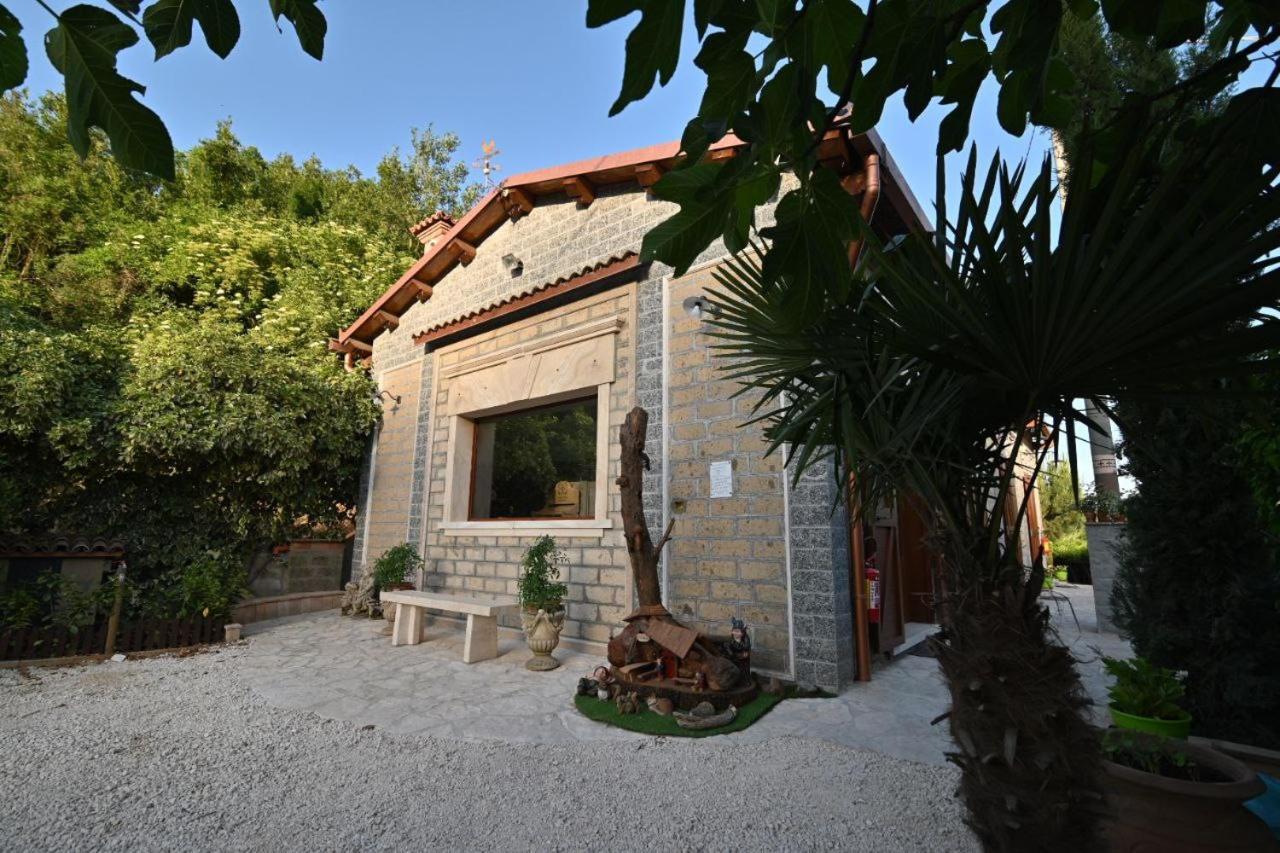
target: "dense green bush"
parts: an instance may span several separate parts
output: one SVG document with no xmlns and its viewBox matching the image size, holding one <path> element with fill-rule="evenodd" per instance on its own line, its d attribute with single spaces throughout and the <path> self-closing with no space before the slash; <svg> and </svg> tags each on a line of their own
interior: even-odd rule
<svg viewBox="0 0 1280 853">
<path fill-rule="evenodd" d="M 129 614 L 225 613 L 245 584 L 238 570 L 254 553 L 285 538 L 299 520 L 337 530 L 354 507 L 360 461 L 378 413 L 366 373 L 345 371 L 325 341 L 357 316 L 419 252 L 406 227 L 437 207 L 456 212 L 475 195 L 455 158 L 458 139 L 450 134 L 415 133 L 409 157 L 393 152 L 379 164 L 376 177 L 283 156 L 269 161 L 222 124 L 213 137 L 180 154 L 176 181 L 164 182 L 120 168 L 97 137 L 87 158 L 80 160 L 66 144 L 66 104 L 54 95 L 34 101 L 14 92 L 0 99 L 0 364 L 0 530 L 9 535 L 63 531 L 125 539 L 130 563 Z"/>
<path fill-rule="evenodd" d="M 1280 748 L 1280 572 L 1274 540 L 1269 537 L 1240 458 L 1238 425 L 1245 413 L 1230 405 L 1209 410 L 1159 408 L 1130 404 L 1121 412 L 1128 425 L 1147 438 L 1124 445 L 1128 469 L 1138 482 L 1138 490 L 1127 502 L 1126 540 L 1113 598 L 1116 622 L 1137 653 L 1159 666 L 1186 672 L 1186 707 L 1194 717 L 1194 733 Z"/>
</svg>

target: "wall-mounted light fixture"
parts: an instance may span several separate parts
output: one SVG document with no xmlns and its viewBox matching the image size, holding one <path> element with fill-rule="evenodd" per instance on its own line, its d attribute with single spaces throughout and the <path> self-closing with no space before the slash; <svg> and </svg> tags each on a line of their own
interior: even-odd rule
<svg viewBox="0 0 1280 853">
<path fill-rule="evenodd" d="M 501 260 L 504 267 L 509 273 L 513 277 L 521 275 L 523 271 L 523 261 L 512 253 L 502 255 Z"/>
<path fill-rule="evenodd" d="M 695 319 L 702 320 L 719 315 L 719 309 L 711 302 L 703 296 L 691 296 L 682 301 L 682 308 L 687 315 Z"/>
<path fill-rule="evenodd" d="M 374 402 L 380 405 L 387 400 L 395 401 L 393 402 L 397 405 L 401 404 L 401 395 L 393 395 L 389 392 L 385 390 L 379 390 L 374 396 Z"/>
</svg>

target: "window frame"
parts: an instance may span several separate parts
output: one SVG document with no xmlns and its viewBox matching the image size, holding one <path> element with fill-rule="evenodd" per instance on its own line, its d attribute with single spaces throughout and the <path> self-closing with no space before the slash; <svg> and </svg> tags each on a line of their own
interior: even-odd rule
<svg viewBox="0 0 1280 853">
<path fill-rule="evenodd" d="M 581 387 L 542 398 L 518 401 L 484 410 L 451 414 L 448 439 L 444 502 L 444 517 L 435 527 L 444 536 L 534 536 L 545 535 L 599 539 L 615 526 L 608 509 L 609 494 L 608 477 L 610 458 L 610 404 L 612 381 L 592 386 Z M 556 519 L 474 519 L 470 517 L 475 450 L 475 422 L 487 417 L 586 399 L 594 387 L 597 408 L 596 427 L 596 486 L 594 515 L 588 518 Z M 464 466 L 466 480 L 459 480 L 457 469 Z"/>
<path fill-rule="evenodd" d="M 564 516 L 550 517 L 524 516 L 476 517 L 474 507 L 477 474 L 479 455 L 476 451 L 479 429 L 484 423 L 515 415 L 524 415 L 555 408 L 590 402 L 595 403 L 596 434 L 595 459 L 596 472 L 593 478 L 599 491 L 599 457 L 602 451 L 599 440 L 601 411 L 599 396 L 607 386 L 599 386 L 591 389 L 580 389 L 587 392 L 573 398 L 539 403 L 467 419 L 471 430 L 470 470 L 466 500 L 466 521 L 470 523 L 491 522 L 501 523 L 516 522 L 582 522 L 595 520 L 599 511 L 598 503 L 593 507 L 594 511 L 591 516 Z M 607 419 L 607 407 L 604 414 Z"/>
</svg>

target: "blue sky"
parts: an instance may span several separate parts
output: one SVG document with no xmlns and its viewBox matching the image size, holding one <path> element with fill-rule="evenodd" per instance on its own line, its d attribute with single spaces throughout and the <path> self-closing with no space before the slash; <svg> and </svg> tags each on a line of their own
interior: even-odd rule
<svg viewBox="0 0 1280 853">
<path fill-rule="evenodd" d="M 701 97 L 704 76 L 692 65 L 693 33 L 687 32 L 681 66 L 670 84 L 611 119 L 607 114 L 621 83 L 624 42 L 633 22 L 627 19 L 596 31 L 585 28 L 585 3 L 570 0 L 463 2 L 392 0 L 323 2 L 330 26 L 323 63 L 304 55 L 288 23 L 278 33 L 265 2 L 238 2 L 244 35 L 229 60 L 218 60 L 196 35 L 192 45 L 157 62 L 144 42 L 121 55 L 121 71 L 149 87 L 144 101 L 164 119 L 178 147 L 185 148 L 212 134 L 218 120 L 230 117 L 240 138 L 270 157 L 287 151 L 300 159 L 315 153 L 329 168 L 353 164 L 368 173 L 392 146 L 408 147 L 410 128 L 428 125 L 460 134 L 465 163 L 479 156 L 482 140 L 497 140 L 501 176 L 677 138 Z M 913 125 L 897 100 L 888 107 L 878 130 L 926 211 L 933 216 L 936 128 L 945 111 L 934 106 Z M 1011 160 L 1030 155 L 1037 162 L 1048 150 L 1047 136 L 1034 130 L 1016 139 L 997 126 L 993 91 L 988 84 L 974 110 L 972 137 L 984 159 L 997 147 Z M 41 51 L 33 59 L 28 85 L 34 93 L 63 85 Z M 35 46 L 49 16 L 29 1 L 15 6 Z M 963 162 L 953 154 L 949 172 L 954 179 Z M 1081 481 L 1091 481 L 1088 463 L 1082 462 Z M 1082 442 L 1081 459 L 1089 458 Z"/>
<path fill-rule="evenodd" d="M 204 45 L 198 32 L 192 45 L 155 63 L 145 42 L 121 55 L 122 72 L 149 87 L 144 101 L 162 116 L 180 148 L 211 135 L 219 119 L 232 117 L 238 135 L 270 156 L 287 151 L 301 158 L 314 153 L 329 167 L 354 164 L 367 173 L 392 146 L 408 146 L 409 128 L 428 124 L 460 134 L 467 164 L 479 155 L 481 141 L 495 138 L 502 152 L 498 159 L 504 175 L 677 138 L 700 98 L 704 76 L 692 64 L 692 31 L 686 40 L 682 64 L 671 84 L 612 119 L 607 114 L 621 83 L 624 41 L 633 21 L 625 20 L 596 31 L 585 28 L 585 3 L 570 0 L 465 2 L 386 0 L 358 3 L 338 0 L 322 3 L 330 24 L 323 63 L 303 54 L 287 22 L 279 34 L 264 2 L 239 2 L 243 37 L 228 61 L 219 60 Z M 888 110 L 879 129 L 922 203 L 931 211 L 935 168 L 933 150 L 941 109 L 930 110 L 918 124 L 910 123 L 899 106 Z M 1045 151 L 1045 136 L 1033 133 L 1019 140 L 1002 132 L 994 121 L 994 98 L 988 92 L 975 110 L 974 137 L 984 155 L 997 145 L 1013 158 Z M 38 47 L 28 85 L 35 92 L 62 85 Z M 31 41 L 47 28 L 48 15 L 29 0 L 17 6 Z M 70 5 L 69 0 L 55 0 L 54 8 Z"/>
</svg>

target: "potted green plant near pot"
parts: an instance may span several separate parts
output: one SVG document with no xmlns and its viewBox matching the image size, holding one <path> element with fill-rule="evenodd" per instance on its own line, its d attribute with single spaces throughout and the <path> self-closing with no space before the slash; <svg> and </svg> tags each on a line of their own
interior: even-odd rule
<svg viewBox="0 0 1280 853">
<path fill-rule="evenodd" d="M 1103 786 L 1107 797 L 1108 817 L 1103 826 L 1112 853 L 1138 853 L 1142 851 L 1196 851 L 1223 850 L 1248 851 L 1272 849 L 1273 841 L 1264 823 L 1242 805 L 1266 790 L 1257 773 L 1236 759 L 1203 745 L 1127 729 L 1110 729 L 1104 736 Z"/>
<path fill-rule="evenodd" d="M 1109 707 L 1114 724 L 1118 727 L 1174 738 L 1187 738 L 1192 718 L 1179 704 L 1184 695 L 1184 687 L 1172 671 L 1154 665 L 1142 658 L 1123 661 L 1111 658 L 1103 658 L 1108 673 L 1116 680 L 1109 691 Z"/>
<path fill-rule="evenodd" d="M 415 586 L 406 579 L 415 574 L 425 563 L 412 544 L 404 543 L 390 548 L 378 558 L 373 567 L 374 584 L 378 592 L 391 591 L 412 590 Z M 390 633 L 394 627 L 396 608 L 384 608 L 383 615 L 386 622 L 386 633 Z"/>
<path fill-rule="evenodd" d="M 526 668 L 536 671 L 545 671 L 557 668 L 561 664 L 551 654 L 558 644 L 565 617 L 563 602 L 568 587 L 559 581 L 561 568 L 567 561 L 565 554 L 557 546 L 553 537 L 541 536 L 523 555 L 518 582 L 518 593 L 522 611 L 522 625 L 528 645 L 535 656 L 526 662 Z"/>
</svg>

